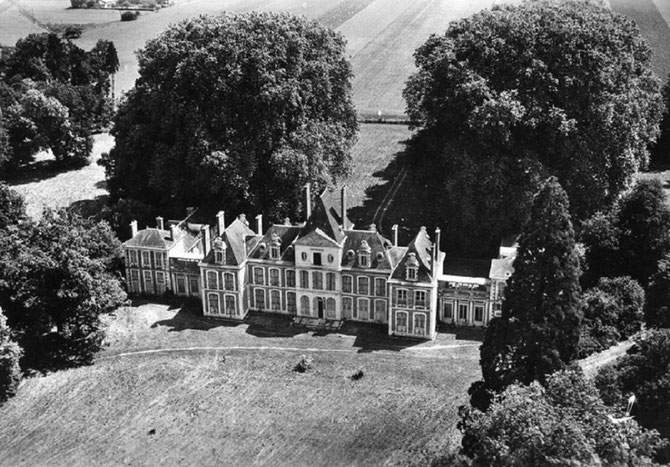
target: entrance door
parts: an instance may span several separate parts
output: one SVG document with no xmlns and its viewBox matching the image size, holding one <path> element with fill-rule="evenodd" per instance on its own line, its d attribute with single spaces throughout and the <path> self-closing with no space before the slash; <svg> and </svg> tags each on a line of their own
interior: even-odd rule
<svg viewBox="0 0 670 467">
<path fill-rule="evenodd" d="M 189 278 L 189 282 L 190 296 L 199 296 L 199 282 L 198 278 Z"/>
</svg>

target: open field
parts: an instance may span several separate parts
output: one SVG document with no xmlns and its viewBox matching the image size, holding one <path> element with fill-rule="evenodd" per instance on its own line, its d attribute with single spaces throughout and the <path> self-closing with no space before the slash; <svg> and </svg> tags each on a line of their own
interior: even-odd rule
<svg viewBox="0 0 670 467">
<path fill-rule="evenodd" d="M 413 348 L 362 351 L 354 336 L 339 334 L 290 333 L 291 328 L 272 326 L 275 331 L 257 324 L 231 326 L 205 321 L 166 306 L 148 305 L 118 312 L 110 330 L 111 345 L 92 366 L 31 378 L 23 384 L 17 397 L 0 408 L 0 465 L 107 465 L 111 464 L 150 465 L 400 465 L 425 464 L 427 456 L 457 447 L 459 435 L 455 428 L 457 406 L 465 402 L 468 385 L 479 376 L 477 341 L 456 341 L 453 336 L 442 335 L 442 342 L 460 347 L 440 348 L 430 342 Z M 120 356 L 119 352 L 140 348 L 206 346 L 232 346 L 265 347 L 265 349 L 215 349 L 149 353 Z M 313 369 L 301 375 L 291 370 L 303 353 L 313 357 Z M 356 382 L 349 377 L 360 368 L 365 376 Z"/>
<path fill-rule="evenodd" d="M 45 207 L 57 208 L 69 206 L 76 202 L 90 200 L 107 195 L 106 185 L 103 168 L 96 164 L 101 154 L 110 150 L 113 145 L 114 138 L 107 133 L 94 135 L 94 145 L 90 164 L 80 169 L 60 172 L 49 169 L 50 162 L 54 159 L 47 153 L 42 153 L 36 158 L 37 162 L 33 164 L 34 170 L 28 170 L 18 178 L 12 180 L 8 183 L 25 198 L 27 205 L 27 212 L 30 217 L 38 218 Z"/>
<path fill-rule="evenodd" d="M 499 0 L 459 0 L 446 2 L 441 0 L 418 0 L 411 2 L 401 0 L 176 0 L 175 5 L 153 13 L 143 13 L 137 21 L 120 23 L 117 11 L 68 9 L 69 0 L 1 0 L 0 5 L 0 44 L 13 44 L 18 37 L 17 32 L 24 28 L 26 33 L 41 31 L 40 26 L 49 23 L 76 23 L 90 26 L 76 42 L 88 50 L 100 38 L 114 41 L 120 57 L 121 68 L 116 78 L 118 95 L 132 87 L 138 75 L 134 51 L 142 47 L 147 40 L 156 36 L 171 24 L 196 15 L 222 12 L 269 11 L 284 11 L 313 18 L 341 31 L 349 43 L 347 51 L 354 69 L 354 99 L 361 115 L 377 115 L 379 111 L 385 116 L 402 115 L 405 107 L 401 94 L 406 79 L 414 70 L 412 55 L 417 46 L 424 42 L 430 34 L 444 31 L 451 21 L 491 6 Z"/>
</svg>

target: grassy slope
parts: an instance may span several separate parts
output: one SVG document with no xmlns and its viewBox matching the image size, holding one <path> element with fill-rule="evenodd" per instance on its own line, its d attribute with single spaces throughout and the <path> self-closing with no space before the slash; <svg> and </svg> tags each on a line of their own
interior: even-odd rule
<svg viewBox="0 0 670 467">
<path fill-rule="evenodd" d="M 156 305 L 120 312 L 111 328 L 110 347 L 96 365 L 29 379 L 14 399 L 0 409 L 0 465 L 69 464 L 144 464 L 311 465 L 406 465 L 413 460 L 422 460 L 421 455 L 454 447 L 459 437 L 455 427 L 457 406 L 465 402 L 467 386 L 479 376 L 477 346 L 421 352 L 357 352 L 356 340 L 352 336 L 303 334 L 270 337 L 244 325 L 231 327 L 198 322 L 192 317 L 174 319 L 175 311 Z M 137 348 L 171 346 L 235 345 L 241 342 L 245 345 L 317 347 L 342 350 L 338 352 L 304 352 L 313 356 L 314 369 L 302 375 L 291 371 L 302 351 L 215 350 L 121 357 L 114 357 L 119 351 Z M 365 377 L 354 383 L 348 376 L 361 367 Z"/>
</svg>

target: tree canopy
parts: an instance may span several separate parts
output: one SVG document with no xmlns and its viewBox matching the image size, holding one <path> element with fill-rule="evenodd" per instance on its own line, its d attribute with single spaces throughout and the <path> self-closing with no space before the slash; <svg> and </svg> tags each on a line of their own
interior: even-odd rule
<svg viewBox="0 0 670 467">
<path fill-rule="evenodd" d="M 9 323 L 25 353 L 27 366 L 40 366 L 58 364 L 88 363 L 101 344 L 104 335 L 100 318 L 101 314 L 112 311 L 124 302 L 126 297 L 118 277 L 110 272 L 122 256 L 120 244 L 105 222 L 96 223 L 64 210 L 45 210 L 39 222 L 9 227 L 0 237 L 0 305 L 5 310 Z"/>
<path fill-rule="evenodd" d="M 17 390 L 22 376 L 19 361 L 22 355 L 22 350 L 12 338 L 12 334 L 5 317 L 0 307 L 0 404 L 5 401 L 10 397 L 14 396 Z"/>
<path fill-rule="evenodd" d="M 484 380 L 484 388 L 498 392 L 516 381 L 527 384 L 535 380 L 544 382 L 547 375 L 563 368 L 577 356 L 580 327 L 582 316 L 579 278 L 580 271 L 567 195 L 555 178 L 550 178 L 534 199 L 529 219 L 519 240 L 518 253 L 514 263 L 514 271 L 506 286 L 501 317 L 492 319 L 486 331 L 485 339 L 481 348 L 481 363 Z"/>
<path fill-rule="evenodd" d="M 345 43 L 341 35 L 312 21 L 286 14 L 252 13 L 240 15 L 201 16 L 172 26 L 138 52 L 140 77 L 119 108 L 113 129 L 116 145 L 104 160 L 113 201 L 124 197 L 151 204 L 166 211 L 180 211 L 189 204 L 206 209 L 256 209 L 275 218 L 296 215 L 302 207 L 300 189 L 308 181 L 320 187 L 349 172 L 350 153 L 357 127 L 351 96 L 351 67 L 345 57 Z"/>
<path fill-rule="evenodd" d="M 633 173 L 648 162 L 648 145 L 656 139 L 663 106 L 659 82 L 650 69 L 650 51 L 634 22 L 593 0 L 542 0 L 524 2 L 520 5 L 500 5 L 453 23 L 443 35 L 433 35 L 414 54 L 418 70 L 408 81 L 404 92 L 408 114 L 418 131 L 413 143 L 432 165 L 433 177 L 441 184 L 445 215 L 455 231 L 477 232 L 491 237 L 496 241 L 504 234 L 518 232 L 527 215 L 533 193 L 547 176 L 555 175 L 568 194 L 573 218 L 580 221 L 611 203 L 629 186 Z M 468 235 L 480 242 L 481 235 Z"/>
<path fill-rule="evenodd" d="M 535 382 L 527 386 L 519 384 L 512 385 L 495 398 L 488 411 L 482 412 L 473 409 L 459 426 L 464 435 L 464 452 L 473 459 L 473 465 L 484 466 L 540 465 L 649 465 L 656 451 L 664 445 L 656 431 L 649 431 L 640 427 L 634 420 L 621 425 L 611 422 L 608 416 L 621 416 L 626 402 L 613 409 L 604 404 L 592 382 L 586 380 L 579 369 L 568 369 L 549 376 L 545 387 Z"/>
</svg>

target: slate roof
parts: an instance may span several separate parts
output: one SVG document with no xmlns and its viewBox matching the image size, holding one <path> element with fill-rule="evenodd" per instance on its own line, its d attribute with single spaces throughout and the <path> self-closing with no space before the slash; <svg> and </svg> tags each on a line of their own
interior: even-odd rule
<svg viewBox="0 0 670 467">
<path fill-rule="evenodd" d="M 432 271 L 432 250 L 433 244 L 423 226 L 420 231 L 408 246 L 406 251 L 399 263 L 394 270 L 391 277 L 393 279 L 406 281 L 406 264 L 411 253 L 415 253 L 419 266 L 417 277 L 417 282 L 431 282 L 433 278 Z"/>
<path fill-rule="evenodd" d="M 324 196 L 328 191 L 326 190 L 322 196 L 318 198 L 310 217 L 303 228 L 297 243 L 302 244 L 302 238 L 307 237 L 308 234 L 314 231 L 319 228 L 325 235 L 339 245 L 344 238 L 344 233 L 340 227 L 341 219 L 338 207 L 333 205 L 329 196 Z"/>
<path fill-rule="evenodd" d="M 162 230 L 155 228 L 145 228 L 137 233 L 134 237 L 124 242 L 124 246 L 128 247 L 149 248 L 157 248 L 166 249 L 171 247 L 174 243 L 172 240 L 170 231 Z"/>
<path fill-rule="evenodd" d="M 248 258 L 263 259 L 270 259 L 270 248 L 273 238 L 273 234 L 277 235 L 280 241 L 280 256 L 279 260 L 288 261 L 294 261 L 294 251 L 292 244 L 295 239 L 301 231 L 301 227 L 297 226 L 273 224 L 259 240 L 256 245 L 250 253 Z M 263 251 L 260 247 L 261 244 L 265 244 L 266 247 Z"/>
<path fill-rule="evenodd" d="M 242 263 L 246 258 L 246 249 L 245 245 L 247 241 L 247 237 L 251 237 L 255 236 L 254 231 L 250 229 L 246 223 L 237 218 L 224 231 L 222 238 L 226 244 L 225 264 L 231 266 L 236 266 Z M 203 260 L 204 263 L 215 264 L 214 251 L 212 248 L 207 256 Z"/>
<path fill-rule="evenodd" d="M 469 277 L 488 278 L 491 265 L 491 260 L 464 259 L 465 258 L 446 258 L 443 267 L 443 274 L 447 275 Z"/>
<path fill-rule="evenodd" d="M 392 247 L 392 243 L 377 232 L 375 231 L 345 230 L 346 238 L 343 249 L 342 262 L 342 267 L 361 267 L 358 263 L 358 252 L 363 241 L 366 241 L 371 250 L 370 259 L 370 267 L 362 268 L 367 270 L 372 269 L 391 270 L 397 261 L 393 262 L 393 257 L 389 254 Z M 348 253 L 353 250 L 353 257 Z"/>
</svg>

